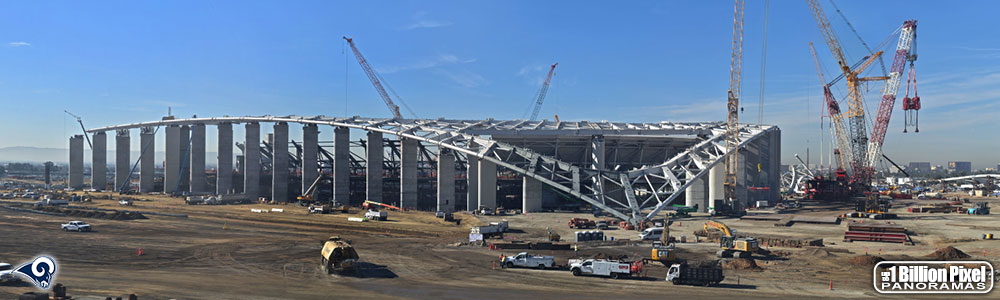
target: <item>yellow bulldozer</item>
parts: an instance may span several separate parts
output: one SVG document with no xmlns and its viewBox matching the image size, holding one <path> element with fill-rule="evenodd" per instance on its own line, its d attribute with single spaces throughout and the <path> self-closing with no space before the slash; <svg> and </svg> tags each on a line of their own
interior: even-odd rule
<svg viewBox="0 0 1000 300">
<path fill-rule="evenodd" d="M 723 258 L 731 257 L 750 258 L 753 254 L 759 250 L 759 242 L 754 238 L 742 238 L 736 237 L 728 226 L 720 222 L 714 221 L 708 221 L 703 226 L 706 233 L 710 232 L 710 227 L 721 231 L 722 235 L 720 238 L 720 249 L 717 253 L 718 257 Z"/>
<path fill-rule="evenodd" d="M 359 260 L 359 256 L 349 241 L 345 241 L 338 236 L 334 236 L 325 241 L 321 253 L 322 257 L 321 264 L 322 269 L 329 274 L 337 272 L 346 273 L 357 271 Z"/>
</svg>

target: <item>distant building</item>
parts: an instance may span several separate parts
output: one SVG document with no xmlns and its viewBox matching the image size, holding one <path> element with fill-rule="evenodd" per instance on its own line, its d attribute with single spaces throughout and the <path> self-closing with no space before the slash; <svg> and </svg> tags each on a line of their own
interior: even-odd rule
<svg viewBox="0 0 1000 300">
<path fill-rule="evenodd" d="M 931 171 L 931 164 L 928 162 L 910 162 L 907 168 L 908 171 L 917 173 L 922 172 L 927 172 Z"/>
<path fill-rule="evenodd" d="M 954 172 L 965 172 L 967 173 L 972 171 L 972 167 L 971 162 L 963 161 L 949 161 L 948 163 L 948 167 L 949 171 Z"/>
</svg>

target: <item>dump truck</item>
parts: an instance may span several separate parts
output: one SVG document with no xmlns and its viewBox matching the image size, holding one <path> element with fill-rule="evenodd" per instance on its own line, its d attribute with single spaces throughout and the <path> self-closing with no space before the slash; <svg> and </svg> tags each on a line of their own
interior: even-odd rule
<svg viewBox="0 0 1000 300">
<path fill-rule="evenodd" d="M 504 232 L 508 231 L 508 221 L 501 222 L 492 222 L 488 225 L 484 226 L 473 226 L 470 230 L 470 234 L 481 234 L 485 238 L 498 237 L 502 238 Z"/>
<path fill-rule="evenodd" d="M 321 253 L 321 267 L 328 275 L 337 272 L 353 272 L 357 270 L 359 262 L 359 256 L 349 241 L 345 241 L 338 236 L 334 236 L 325 241 Z"/>
<path fill-rule="evenodd" d="M 509 268 L 516 267 L 528 267 L 542 269 L 555 267 L 554 256 L 531 255 L 526 252 L 521 252 L 514 256 L 501 256 L 500 262 L 502 266 Z"/>
<path fill-rule="evenodd" d="M 581 261 L 575 261 L 570 263 L 570 270 L 574 276 L 589 275 L 594 275 L 610 277 L 614 279 L 625 278 L 639 274 L 643 266 L 641 262 L 632 262 L 616 261 L 601 259 L 588 259 Z"/>
<path fill-rule="evenodd" d="M 696 267 L 690 266 L 686 263 L 680 263 L 671 265 L 666 276 L 666 280 L 676 285 L 682 284 L 697 285 L 703 285 L 707 286 L 717 284 L 724 279 L 723 271 L 721 267 L 716 264 L 708 266 L 702 266 Z"/>
</svg>

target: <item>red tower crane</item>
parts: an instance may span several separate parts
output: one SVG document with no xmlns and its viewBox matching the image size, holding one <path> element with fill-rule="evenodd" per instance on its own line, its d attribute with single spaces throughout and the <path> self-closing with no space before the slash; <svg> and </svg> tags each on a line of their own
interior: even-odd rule
<svg viewBox="0 0 1000 300">
<path fill-rule="evenodd" d="M 378 75 L 359 51 L 353 42 L 353 39 L 346 36 L 342 38 L 348 42 L 358 62 L 361 66 L 384 102 L 391 112 L 394 118 L 398 119 L 402 118 L 399 107 L 392 100 L 384 88 Z"/>
</svg>

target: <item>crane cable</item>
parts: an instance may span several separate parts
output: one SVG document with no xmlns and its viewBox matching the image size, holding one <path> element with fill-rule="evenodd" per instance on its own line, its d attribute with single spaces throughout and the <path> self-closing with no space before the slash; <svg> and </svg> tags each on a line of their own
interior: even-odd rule
<svg viewBox="0 0 1000 300">
<path fill-rule="evenodd" d="M 763 121 L 764 102 L 765 90 L 766 64 L 768 26 L 769 16 L 769 0 L 765 0 L 765 11 L 763 27 L 763 40 L 761 64 L 760 77 L 759 99 L 758 110 L 758 125 L 762 125 Z"/>
</svg>

